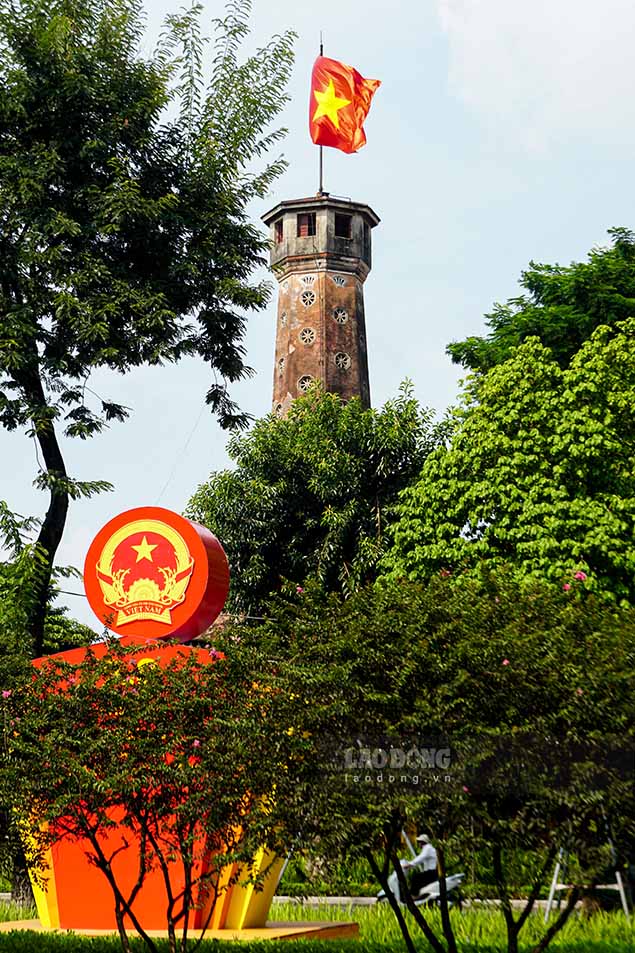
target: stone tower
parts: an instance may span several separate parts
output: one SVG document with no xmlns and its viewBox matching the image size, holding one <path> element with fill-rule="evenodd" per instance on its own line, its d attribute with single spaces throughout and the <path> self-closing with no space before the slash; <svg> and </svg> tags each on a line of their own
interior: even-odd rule
<svg viewBox="0 0 635 953">
<path fill-rule="evenodd" d="M 336 393 L 346 400 L 358 395 L 366 407 L 370 406 L 370 396 L 364 311 L 363 284 L 371 268 L 371 230 L 380 220 L 370 207 L 323 193 L 313 197 L 282 202 L 262 217 L 271 229 L 271 262 L 279 287 L 273 391 L 273 409 L 280 414 L 286 412 L 292 400 L 305 391 L 313 381 L 319 381 L 327 392 Z"/>
</svg>

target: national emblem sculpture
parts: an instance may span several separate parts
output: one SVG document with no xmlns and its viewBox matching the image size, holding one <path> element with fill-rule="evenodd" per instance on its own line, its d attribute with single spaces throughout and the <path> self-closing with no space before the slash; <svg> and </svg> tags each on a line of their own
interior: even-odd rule
<svg viewBox="0 0 635 953">
<path fill-rule="evenodd" d="M 215 653 L 185 645 L 165 645 L 166 639 L 190 640 L 205 631 L 222 611 L 229 591 L 229 567 L 222 545 L 208 529 L 160 507 L 145 507 L 121 513 L 102 527 L 88 550 L 84 572 L 85 589 L 92 609 L 108 631 L 122 636 L 120 643 L 133 651 L 132 664 L 138 668 L 151 660 L 162 667 L 193 652 L 203 664 L 214 664 Z M 89 843 L 59 836 L 47 851 L 45 885 L 32 878 L 39 919 L 43 927 L 95 931 L 117 929 L 112 895 L 105 879 L 88 861 Z M 222 869 L 225 889 L 212 900 L 203 893 L 193 912 L 192 928 L 239 929 L 264 926 L 282 864 L 262 850 L 253 859 L 253 870 L 266 872 L 263 889 L 257 890 L 240 875 L 236 865 Z M 144 930 L 162 930 L 165 925 L 165 883 L 158 870 L 150 872 L 131 909 Z M 102 835 L 116 859 L 117 876 L 134 884 L 140 847 L 120 824 L 120 815 L 113 811 L 111 827 Z M 56 661 L 80 665 L 89 650 L 87 646 L 35 661 L 35 667 Z M 93 655 L 102 656 L 109 651 L 106 641 L 89 647 Z M 202 842 L 198 851 L 201 865 L 208 862 L 209 848 Z M 175 877 L 181 876 L 175 859 Z"/>
</svg>

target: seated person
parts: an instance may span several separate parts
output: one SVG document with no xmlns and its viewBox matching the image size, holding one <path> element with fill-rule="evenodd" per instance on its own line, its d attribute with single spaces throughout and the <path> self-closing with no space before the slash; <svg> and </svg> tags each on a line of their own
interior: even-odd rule
<svg viewBox="0 0 635 953">
<path fill-rule="evenodd" d="M 407 863 L 409 868 L 414 868 L 410 883 L 410 889 L 412 896 L 416 898 L 424 887 L 429 884 L 438 880 L 437 863 L 437 854 L 436 850 L 431 843 L 429 836 L 425 834 L 421 834 L 415 839 L 421 846 L 420 853 Z"/>
</svg>

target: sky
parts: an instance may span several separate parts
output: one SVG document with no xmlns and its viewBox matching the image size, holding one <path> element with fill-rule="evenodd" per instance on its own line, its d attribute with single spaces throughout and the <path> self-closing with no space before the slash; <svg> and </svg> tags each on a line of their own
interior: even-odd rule
<svg viewBox="0 0 635 953">
<path fill-rule="evenodd" d="M 433 0 L 254 0 L 248 52 L 289 27 L 298 33 L 289 102 L 279 116 L 289 132 L 279 149 L 290 165 L 266 199 L 249 209 L 254 221 L 280 201 L 313 194 L 318 188 L 318 157 L 306 128 L 309 78 L 322 30 L 325 54 L 354 66 L 365 76 L 382 80 L 366 123 L 367 146 L 354 156 L 325 149 L 325 190 L 371 205 L 382 221 L 373 231 L 373 269 L 364 287 L 372 405 L 378 407 L 396 395 L 401 381 L 411 378 L 419 401 L 441 414 L 458 399 L 461 373 L 445 354 L 446 343 L 485 331 L 484 317 L 495 303 L 518 294 L 518 279 L 531 260 L 563 264 L 583 259 L 593 246 L 606 244 L 608 227 L 635 227 L 633 176 L 635 153 L 635 6 L 627 0 Z M 138 370 L 123 376 L 103 372 L 90 378 L 95 391 L 133 408 L 132 418 L 90 441 L 65 441 L 69 473 L 80 479 L 109 479 L 116 489 L 92 500 L 72 504 L 58 563 L 81 568 L 90 542 L 102 525 L 118 512 L 140 505 L 160 505 L 179 511 L 210 472 L 228 467 L 227 438 L 203 403 L 210 370 L 190 360 L 176 367 Z M 232 387 L 232 395 L 244 410 L 259 418 L 271 409 L 276 303 L 275 293 L 267 310 L 249 317 L 245 346 L 255 377 Z M 37 466 L 34 444 L 23 434 L 0 433 L 0 497 L 19 513 L 43 516 L 46 497 L 32 488 Z M 175 11 L 177 0 L 146 0 L 147 30 L 143 51 L 151 52 L 166 14 Z M 63 599 L 77 619 L 97 625 L 84 597 L 68 595 Z M 222 3 L 203 0 L 205 23 L 222 14 Z M 81 582 L 75 579 L 63 587 L 81 593 Z"/>
</svg>

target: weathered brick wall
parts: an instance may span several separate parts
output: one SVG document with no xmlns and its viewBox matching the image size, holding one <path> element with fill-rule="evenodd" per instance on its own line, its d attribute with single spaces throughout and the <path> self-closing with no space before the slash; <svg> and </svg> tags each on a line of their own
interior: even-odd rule
<svg viewBox="0 0 635 953">
<path fill-rule="evenodd" d="M 280 282 L 273 387 L 273 405 L 287 407 L 289 402 L 301 393 L 301 380 L 308 378 L 319 381 L 326 391 L 338 394 L 346 399 L 359 395 L 366 406 L 370 404 L 362 282 L 352 273 L 313 270 L 289 275 Z"/>
</svg>

